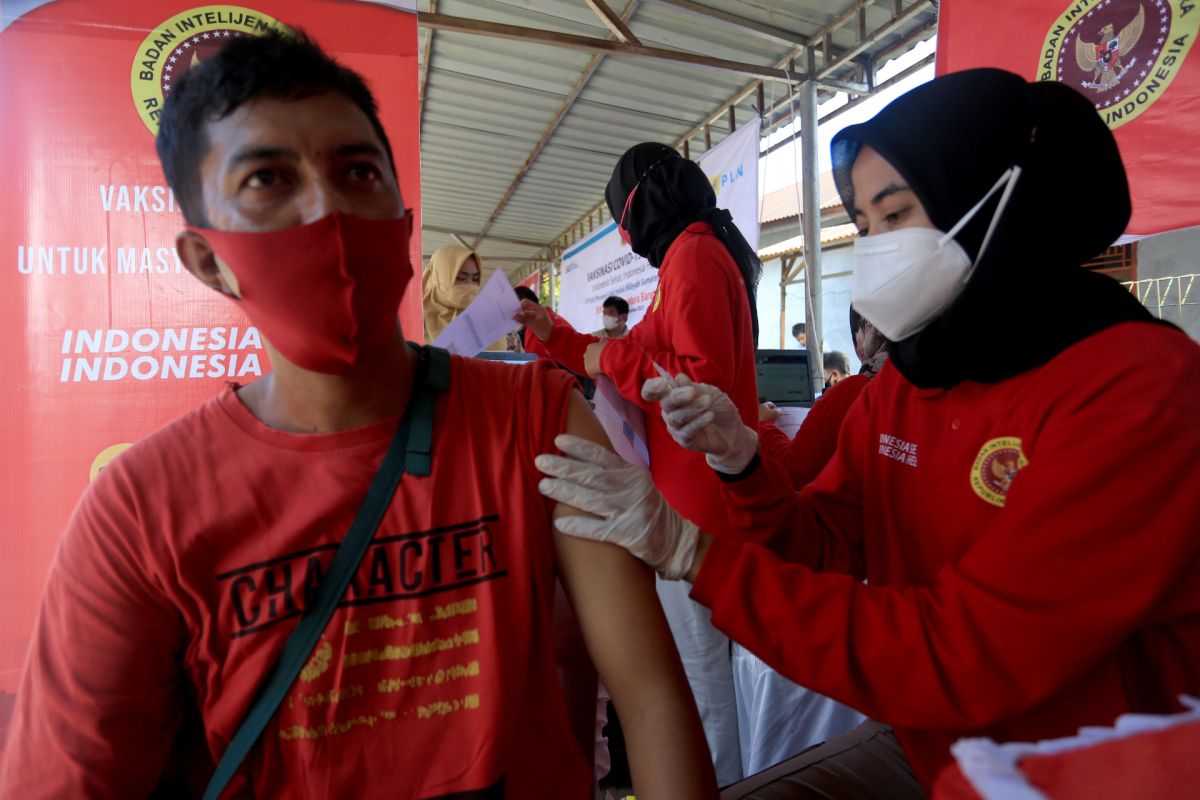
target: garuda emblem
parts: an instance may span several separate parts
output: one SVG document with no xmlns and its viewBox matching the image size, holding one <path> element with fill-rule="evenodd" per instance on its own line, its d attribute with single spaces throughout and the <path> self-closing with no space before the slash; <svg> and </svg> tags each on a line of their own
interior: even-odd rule
<svg viewBox="0 0 1200 800">
<path fill-rule="evenodd" d="M 1137 58 L 1129 58 L 1128 63 L 1122 63 L 1122 54 L 1129 54 L 1136 45 L 1143 32 L 1145 17 L 1145 8 L 1139 5 L 1137 15 L 1116 34 L 1114 23 L 1107 23 L 1099 32 L 1100 41 L 1096 43 L 1084 41 L 1082 36 L 1076 39 L 1075 55 L 1078 67 L 1086 73 L 1091 73 L 1091 80 L 1083 84 L 1084 88 L 1103 91 L 1118 85 L 1125 73 L 1136 66 Z"/>
</svg>

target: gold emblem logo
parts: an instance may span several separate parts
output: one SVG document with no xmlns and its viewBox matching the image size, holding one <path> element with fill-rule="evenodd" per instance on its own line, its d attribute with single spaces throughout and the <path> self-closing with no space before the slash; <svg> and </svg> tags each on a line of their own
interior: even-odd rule
<svg viewBox="0 0 1200 800">
<path fill-rule="evenodd" d="M 108 466 L 114 459 L 126 450 L 132 447 L 132 443 L 120 443 L 108 447 L 101 451 L 95 458 L 89 470 L 89 482 L 94 482 L 104 468 Z"/>
<path fill-rule="evenodd" d="M 1195 13 L 1195 0 L 1075 0 L 1051 26 L 1039 57 L 1038 80 L 1056 80 L 1083 92 L 1092 102 L 1110 128 L 1115 129 L 1137 118 L 1166 92 L 1189 52 L 1200 27 L 1200 13 Z"/>
<path fill-rule="evenodd" d="M 976 458 L 972 467 L 970 480 L 972 488 L 979 497 L 990 504 L 1000 507 L 1005 505 L 1007 494 L 1017 473 L 1029 463 L 1023 452 L 1021 439 L 1014 437 L 1002 437 L 992 439 L 985 443 Z"/>
<path fill-rule="evenodd" d="M 286 33 L 292 31 L 271 17 L 256 10 L 238 6 L 217 5 L 193 8 L 171 17 L 151 32 L 140 45 L 131 67 L 131 89 L 133 101 L 142 120 L 153 134 L 157 134 L 163 101 L 174 83 L 231 39 L 248 35 L 261 35 L 272 29 Z"/>
</svg>

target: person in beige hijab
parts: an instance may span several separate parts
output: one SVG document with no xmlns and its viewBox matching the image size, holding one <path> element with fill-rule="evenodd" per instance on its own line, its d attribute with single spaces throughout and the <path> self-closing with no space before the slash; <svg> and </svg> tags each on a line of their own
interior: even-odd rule
<svg viewBox="0 0 1200 800">
<path fill-rule="evenodd" d="M 433 253 L 422 277 L 425 342 L 430 345 L 448 324 L 470 305 L 479 293 L 481 285 L 482 263 L 477 253 L 461 245 L 445 245 Z M 485 348 L 490 351 L 505 349 L 505 338 Z"/>
</svg>

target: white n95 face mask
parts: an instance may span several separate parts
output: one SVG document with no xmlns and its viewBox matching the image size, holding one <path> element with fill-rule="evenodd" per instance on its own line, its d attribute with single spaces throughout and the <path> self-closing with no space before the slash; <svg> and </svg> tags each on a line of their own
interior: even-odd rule
<svg viewBox="0 0 1200 800">
<path fill-rule="evenodd" d="M 921 331 L 958 298 L 985 251 L 1020 174 L 1020 167 L 1013 166 L 1005 172 L 981 200 L 947 233 L 931 228 L 908 228 L 856 239 L 853 252 L 852 306 L 890 341 L 901 341 Z M 1005 187 L 974 264 L 964 249 L 953 239 L 1000 187 Z"/>
</svg>

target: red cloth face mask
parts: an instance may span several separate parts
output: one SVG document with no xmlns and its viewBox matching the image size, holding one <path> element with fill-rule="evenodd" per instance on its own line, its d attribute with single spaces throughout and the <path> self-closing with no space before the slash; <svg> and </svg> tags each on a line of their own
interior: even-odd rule
<svg viewBox="0 0 1200 800">
<path fill-rule="evenodd" d="M 232 232 L 188 226 L 188 230 L 204 238 L 237 277 L 240 303 L 250 320 L 285 358 L 306 370 L 340 375 L 394 334 L 399 304 L 413 273 L 408 247 L 413 215 L 387 220 L 370 220 L 336 212 L 312 223 L 269 232 Z"/>
</svg>

